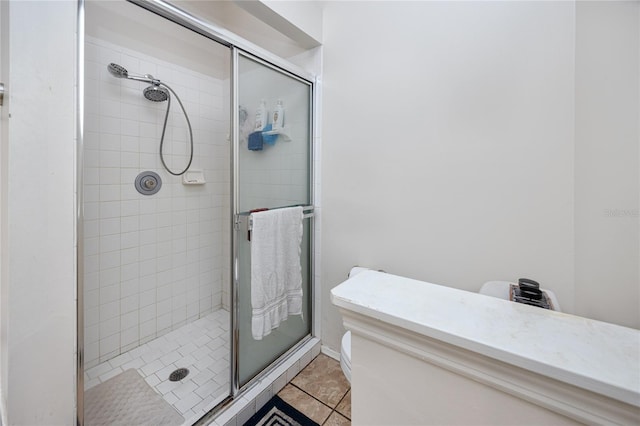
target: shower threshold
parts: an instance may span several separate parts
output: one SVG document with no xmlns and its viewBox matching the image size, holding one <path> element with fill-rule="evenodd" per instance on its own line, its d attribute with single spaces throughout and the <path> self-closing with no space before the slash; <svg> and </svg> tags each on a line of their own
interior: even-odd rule
<svg viewBox="0 0 640 426">
<path fill-rule="evenodd" d="M 229 321 L 229 312 L 221 309 L 168 333 L 85 371 L 85 391 L 131 368 L 135 368 L 148 384 L 185 418 L 185 424 L 192 424 L 226 398 L 229 394 L 230 364 Z M 170 375 L 180 368 L 189 369 L 189 374 L 180 381 L 170 381 Z"/>
</svg>

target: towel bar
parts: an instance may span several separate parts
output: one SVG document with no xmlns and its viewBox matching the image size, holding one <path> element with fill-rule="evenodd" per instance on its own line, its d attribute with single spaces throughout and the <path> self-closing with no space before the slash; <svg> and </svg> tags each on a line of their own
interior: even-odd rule
<svg viewBox="0 0 640 426">
<path fill-rule="evenodd" d="M 254 211 L 247 211 L 236 214 L 235 226 L 236 230 L 240 230 L 240 224 L 243 217 L 248 217 L 247 226 L 247 240 L 251 242 L 252 219 L 250 215 Z M 303 220 L 310 218 L 315 216 L 314 207 L 315 206 L 309 205 L 305 206 L 302 206 L 304 214 L 303 215 Z M 298 207 L 296 206 L 288 206 L 284 207 L 279 207 L 276 209 L 291 207 Z M 272 208 L 267 210 L 273 210 Z"/>
<path fill-rule="evenodd" d="M 314 217 L 314 213 L 312 211 L 311 213 L 303 214 L 303 220 L 312 217 Z M 251 218 L 252 217 L 249 217 L 248 226 L 248 231 L 251 231 L 252 229 L 253 222 Z"/>
<path fill-rule="evenodd" d="M 311 205 L 291 205 L 289 206 L 285 206 L 270 208 L 260 209 L 256 209 L 248 211 L 237 213 L 237 216 L 250 216 L 251 213 L 264 210 L 272 210 L 285 208 L 296 207 L 301 207 L 303 208 L 303 212 L 307 212 L 308 211 L 313 212 L 315 206 Z"/>
</svg>

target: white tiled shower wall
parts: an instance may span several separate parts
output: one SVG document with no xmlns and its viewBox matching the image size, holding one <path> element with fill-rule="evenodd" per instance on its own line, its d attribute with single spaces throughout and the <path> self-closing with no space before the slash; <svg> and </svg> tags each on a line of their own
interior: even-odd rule
<svg viewBox="0 0 640 426">
<path fill-rule="evenodd" d="M 141 53 L 94 38 L 87 37 L 85 52 L 86 59 L 84 157 L 84 289 L 85 367 L 91 367 L 222 307 L 223 283 L 230 283 L 223 275 L 228 272 L 229 254 L 224 245 L 228 243 L 230 187 L 228 81 L 195 72 Z M 179 95 L 190 117 L 194 139 L 194 159 L 190 170 L 203 169 L 206 181 L 205 185 L 183 185 L 180 177 L 171 176 L 162 167 L 158 153 L 166 102 L 154 103 L 142 97 L 145 83 L 115 78 L 107 72 L 109 62 L 121 64 L 131 73 L 152 75 L 170 85 Z M 188 161 L 188 135 L 186 123 L 178 104 L 174 99 L 167 128 L 164 151 L 169 165 L 175 171 L 182 170 Z M 162 177 L 162 189 L 151 196 L 140 195 L 134 188 L 135 177 L 144 170 L 154 171 Z"/>
</svg>

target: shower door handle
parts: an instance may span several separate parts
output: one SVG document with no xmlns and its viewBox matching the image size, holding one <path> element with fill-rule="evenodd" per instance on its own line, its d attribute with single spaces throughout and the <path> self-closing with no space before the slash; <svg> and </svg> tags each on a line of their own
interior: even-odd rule
<svg viewBox="0 0 640 426">
<path fill-rule="evenodd" d="M 4 84 L 2 83 L 0 83 L 0 106 L 4 105 L 3 104 L 4 95 L 5 91 Z"/>
</svg>

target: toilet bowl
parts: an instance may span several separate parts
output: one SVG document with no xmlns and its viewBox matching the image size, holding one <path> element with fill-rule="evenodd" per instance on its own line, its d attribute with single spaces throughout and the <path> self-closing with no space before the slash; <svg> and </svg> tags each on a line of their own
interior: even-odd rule
<svg viewBox="0 0 640 426">
<path fill-rule="evenodd" d="M 348 381 L 351 382 L 351 331 L 347 331 L 342 338 L 341 347 L 340 364 L 343 372 Z"/>
<path fill-rule="evenodd" d="M 348 381 L 351 382 L 351 331 L 348 331 L 343 335 L 341 343 L 340 364 L 343 372 Z M 360 267 L 354 266 L 350 271 L 347 278 L 351 278 L 359 273 L 371 269 Z"/>
</svg>

